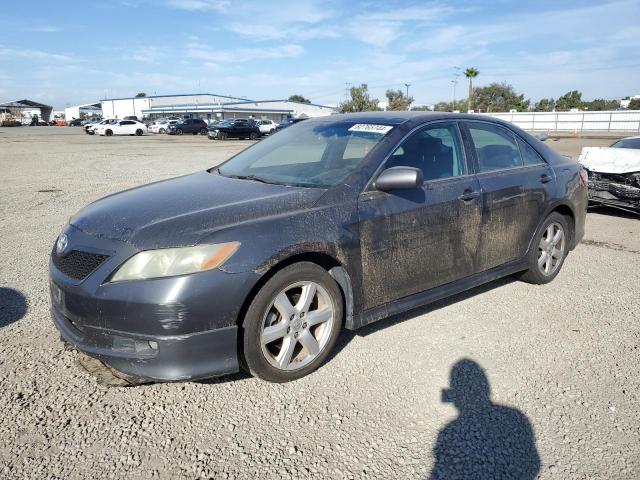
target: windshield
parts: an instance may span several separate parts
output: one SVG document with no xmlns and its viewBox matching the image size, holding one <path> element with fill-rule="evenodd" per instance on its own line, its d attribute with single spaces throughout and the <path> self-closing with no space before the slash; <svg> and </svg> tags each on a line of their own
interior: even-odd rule
<svg viewBox="0 0 640 480">
<path fill-rule="evenodd" d="M 310 121 L 299 123 L 264 140 L 237 155 L 221 166 L 217 171 L 222 175 L 232 177 L 247 177 L 267 182 L 306 186 L 331 186 L 339 184 L 361 165 L 364 159 L 372 149 L 393 127 L 385 125 L 358 124 L 354 121 L 330 122 L 316 122 Z"/>
<path fill-rule="evenodd" d="M 617 148 L 621 148 L 640 149 L 640 137 L 636 138 L 630 138 L 622 139 L 616 142 L 612 145 L 612 147 Z"/>
</svg>

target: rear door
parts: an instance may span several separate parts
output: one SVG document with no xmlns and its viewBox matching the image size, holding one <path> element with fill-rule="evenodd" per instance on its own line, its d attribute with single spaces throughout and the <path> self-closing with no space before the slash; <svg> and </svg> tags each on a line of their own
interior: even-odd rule
<svg viewBox="0 0 640 480">
<path fill-rule="evenodd" d="M 468 136 L 482 193 L 482 215 L 481 242 L 478 258 L 479 266 L 482 271 L 522 258 L 525 254 L 550 197 L 551 190 L 554 186 L 555 176 L 553 171 L 531 146 L 507 128 L 490 122 L 474 121 L 464 122 L 465 132 Z"/>
<path fill-rule="evenodd" d="M 362 193 L 359 199 L 360 233 L 365 304 L 367 309 L 465 277 L 476 272 L 475 257 L 479 242 L 479 232 L 481 217 L 479 183 L 467 166 L 458 127 L 456 122 L 436 122 L 418 129 L 408 136 L 386 161 L 384 168 L 396 166 L 408 166 L 422 169 L 425 181 L 421 188 L 389 191 L 370 189 Z"/>
</svg>

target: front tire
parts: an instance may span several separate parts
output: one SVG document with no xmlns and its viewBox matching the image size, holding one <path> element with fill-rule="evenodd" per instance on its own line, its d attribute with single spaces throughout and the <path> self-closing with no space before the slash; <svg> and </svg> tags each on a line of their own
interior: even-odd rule
<svg viewBox="0 0 640 480">
<path fill-rule="evenodd" d="M 250 135 L 250 139 L 253 140 L 257 140 L 259 136 L 256 132 L 252 132 Z"/>
<path fill-rule="evenodd" d="M 569 251 L 569 244 L 571 233 L 568 222 L 564 216 L 556 212 L 552 212 L 545 220 L 535 236 L 528 256 L 529 266 L 528 270 L 519 274 L 518 278 L 523 281 L 534 284 L 545 284 L 550 282 L 557 276 L 561 269 L 565 259 Z"/>
<path fill-rule="evenodd" d="M 203 129 L 200 129 L 199 133 L 202 135 L 207 135 L 208 131 L 206 128 L 201 128 Z"/>
<path fill-rule="evenodd" d="M 270 382 L 282 383 L 298 379 L 309 374 L 320 367 L 333 348 L 340 333 L 343 319 L 343 301 L 339 287 L 325 269 L 313 263 L 301 262 L 289 266 L 276 273 L 260 290 L 252 301 L 246 313 L 242 327 L 243 362 L 246 369 L 253 375 Z"/>
<path fill-rule="evenodd" d="M 162 127 L 159 131 L 160 134 L 165 134 L 166 132 L 167 131 L 163 128 Z"/>
<path fill-rule="evenodd" d="M 143 134 L 143 130 L 141 129 L 137 129 L 135 133 L 137 137 L 138 136 L 142 136 Z"/>
<path fill-rule="evenodd" d="M 183 135 L 183 130 L 181 129 L 177 129 L 176 131 L 176 135 Z"/>
<path fill-rule="evenodd" d="M 223 141 L 226 140 L 227 140 L 228 136 L 226 132 L 219 132 L 218 135 L 218 139 Z"/>
<path fill-rule="evenodd" d="M 110 130 L 106 130 L 105 135 L 108 136 L 113 136 L 113 131 L 109 129 Z"/>
</svg>

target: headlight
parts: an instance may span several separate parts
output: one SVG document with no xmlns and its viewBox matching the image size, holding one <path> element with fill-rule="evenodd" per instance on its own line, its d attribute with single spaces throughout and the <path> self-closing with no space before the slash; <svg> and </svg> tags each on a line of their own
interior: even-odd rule
<svg viewBox="0 0 640 480">
<path fill-rule="evenodd" d="M 230 242 L 226 243 L 202 245 L 191 247 L 159 249 L 140 252 L 129 259 L 116 271 L 111 280 L 113 282 L 174 276 L 187 274 L 214 269 L 224 264 L 239 248 L 241 242 Z"/>
</svg>

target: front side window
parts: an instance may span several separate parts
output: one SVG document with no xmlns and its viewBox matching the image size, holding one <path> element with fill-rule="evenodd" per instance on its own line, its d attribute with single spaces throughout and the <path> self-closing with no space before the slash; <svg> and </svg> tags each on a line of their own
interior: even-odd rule
<svg viewBox="0 0 640 480">
<path fill-rule="evenodd" d="M 369 153 L 393 127 L 385 125 L 357 124 L 353 121 L 319 122 L 308 121 L 281 131 L 278 135 L 271 136 L 238 154 L 219 168 L 218 172 L 223 176 L 238 177 L 256 177 L 262 180 L 277 183 L 307 186 L 331 186 L 339 184 L 360 166 Z"/>
<path fill-rule="evenodd" d="M 478 160 L 480 172 L 485 172 L 518 167 L 522 165 L 522 159 L 520 155 L 519 148 L 512 133 L 506 129 L 497 125 L 482 123 L 470 122 L 468 126 L 474 145 Z"/>
<path fill-rule="evenodd" d="M 387 162 L 386 167 L 403 166 L 418 168 L 422 170 L 425 181 L 434 180 L 462 175 L 466 173 L 465 164 L 458 129 L 456 123 L 439 123 L 435 125 L 426 127 L 414 133 L 403 142 L 394 152 Z"/>
</svg>

